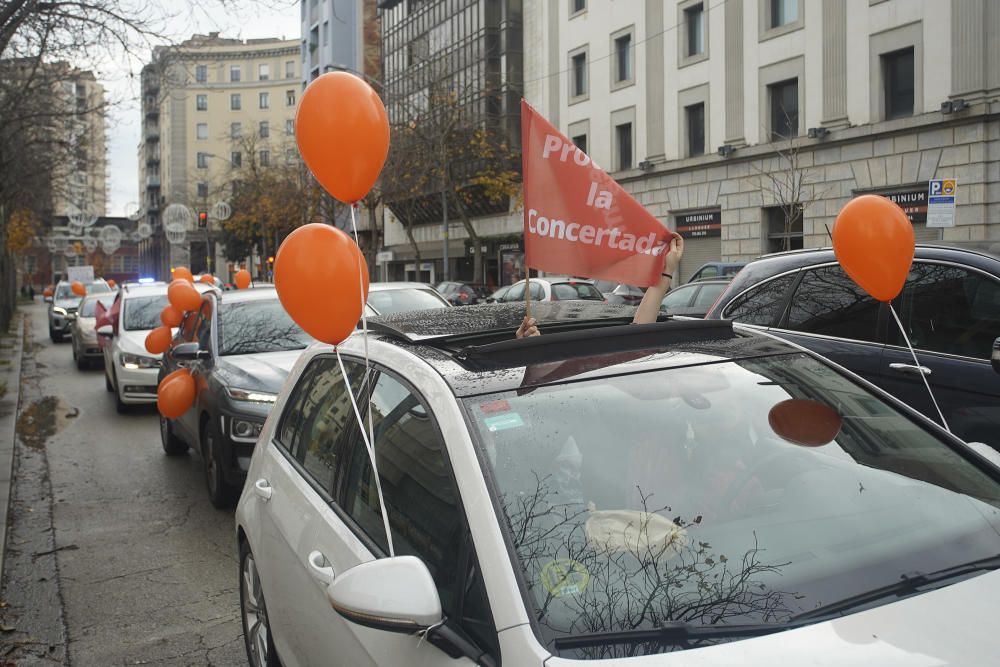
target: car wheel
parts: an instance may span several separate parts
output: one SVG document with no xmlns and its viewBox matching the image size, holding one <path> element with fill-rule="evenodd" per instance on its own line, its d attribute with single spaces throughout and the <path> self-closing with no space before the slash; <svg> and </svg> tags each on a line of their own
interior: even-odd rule
<svg viewBox="0 0 1000 667">
<path fill-rule="evenodd" d="M 236 489 L 226 481 L 223 471 L 225 463 L 220 458 L 219 445 L 219 437 L 213 419 L 207 419 L 202 428 L 201 441 L 206 483 L 210 501 L 215 508 L 224 509 L 231 506 L 236 497 Z"/>
<path fill-rule="evenodd" d="M 63 336 L 50 327 L 49 331 L 51 342 L 56 343 L 61 342 Z"/>
<path fill-rule="evenodd" d="M 240 594 L 241 616 L 246 649 L 249 662 L 253 667 L 280 667 L 280 663 L 274 646 L 261 585 L 254 557 L 246 541 L 240 541 Z"/>
<path fill-rule="evenodd" d="M 188 444 L 176 436 L 172 431 L 169 420 L 161 415 L 159 419 L 161 442 L 164 452 L 169 456 L 178 456 L 186 453 L 189 448 Z"/>
</svg>

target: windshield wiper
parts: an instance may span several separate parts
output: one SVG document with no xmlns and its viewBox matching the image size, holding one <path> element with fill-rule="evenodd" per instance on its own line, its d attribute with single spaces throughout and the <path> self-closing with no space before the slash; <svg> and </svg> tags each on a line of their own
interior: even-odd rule
<svg viewBox="0 0 1000 667">
<path fill-rule="evenodd" d="M 918 592 L 924 587 L 983 571 L 996 570 L 1000 565 L 1000 555 L 945 568 L 931 573 L 914 572 L 901 575 L 900 580 L 891 584 L 855 595 L 792 617 L 789 622 L 794 623 L 801 621 L 815 621 L 838 616 L 890 596 L 903 597 Z"/>
</svg>

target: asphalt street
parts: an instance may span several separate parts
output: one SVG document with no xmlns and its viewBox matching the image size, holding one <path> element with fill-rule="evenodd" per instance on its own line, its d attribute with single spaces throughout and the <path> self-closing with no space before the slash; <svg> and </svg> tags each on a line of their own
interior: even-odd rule
<svg viewBox="0 0 1000 667">
<path fill-rule="evenodd" d="M 48 337 L 45 307 L 39 303 L 25 308 L 30 324 L 23 367 L 14 485 L 0 612 L 3 623 L 0 664 L 139 665 L 245 665 L 246 661 L 239 618 L 238 577 L 232 511 L 218 511 L 208 503 L 200 458 L 193 454 L 171 459 L 161 450 L 155 406 L 117 415 L 111 393 L 106 392 L 102 369 L 77 371 L 68 342 L 53 344 Z"/>
</svg>

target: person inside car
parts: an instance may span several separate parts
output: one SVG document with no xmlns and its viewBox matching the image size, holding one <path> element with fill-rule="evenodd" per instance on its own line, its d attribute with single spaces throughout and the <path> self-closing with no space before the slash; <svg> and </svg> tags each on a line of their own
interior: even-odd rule
<svg viewBox="0 0 1000 667">
<path fill-rule="evenodd" d="M 678 235 L 674 235 L 671 240 L 669 250 L 663 256 L 663 264 L 660 281 L 647 289 L 643 298 L 638 307 L 633 320 L 633 324 L 643 324 L 656 322 L 660 312 L 660 305 L 665 295 L 670 289 L 673 278 L 677 271 L 683 254 L 684 246 L 683 238 Z M 536 320 L 532 317 L 526 316 L 518 328 L 515 337 L 520 338 L 540 335 Z"/>
</svg>

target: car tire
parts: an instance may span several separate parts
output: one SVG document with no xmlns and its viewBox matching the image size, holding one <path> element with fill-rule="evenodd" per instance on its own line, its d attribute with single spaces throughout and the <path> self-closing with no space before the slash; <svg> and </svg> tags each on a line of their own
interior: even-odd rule
<svg viewBox="0 0 1000 667">
<path fill-rule="evenodd" d="M 88 363 L 86 359 L 82 355 L 78 353 L 77 348 L 75 344 L 73 344 L 73 358 L 79 371 L 86 370 L 88 367 Z"/>
<path fill-rule="evenodd" d="M 216 509 L 225 509 L 231 507 L 237 496 L 237 489 L 228 483 L 223 472 L 223 464 L 219 456 L 219 444 L 220 437 L 213 419 L 209 418 L 203 424 L 201 434 L 202 455 L 207 489 L 210 501 Z"/>
<path fill-rule="evenodd" d="M 58 343 L 62 341 L 62 335 L 54 330 L 54 329 L 50 327 L 49 332 L 50 338 L 53 343 Z"/>
<path fill-rule="evenodd" d="M 163 450 L 167 456 L 179 456 L 185 454 L 189 448 L 188 444 L 175 435 L 173 432 L 168 419 L 160 415 L 159 418 L 161 442 Z"/>
<path fill-rule="evenodd" d="M 248 660 L 252 667 L 282 667 L 278 657 L 271 632 L 261 585 L 253 554 L 246 540 L 241 540 L 239 547 L 240 577 L 239 586 L 242 628 Z"/>
</svg>

